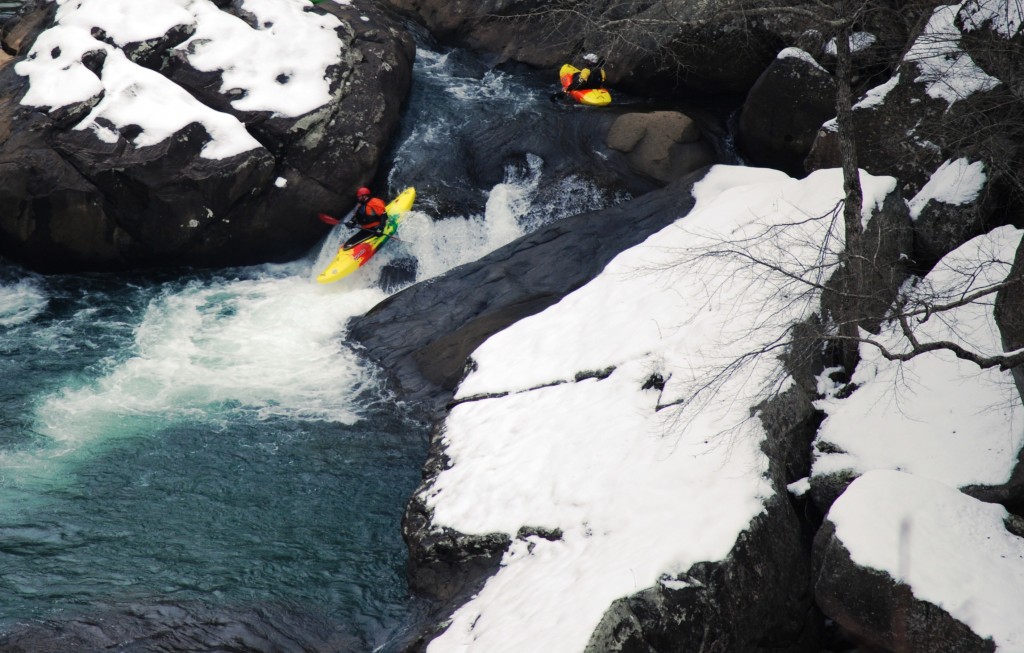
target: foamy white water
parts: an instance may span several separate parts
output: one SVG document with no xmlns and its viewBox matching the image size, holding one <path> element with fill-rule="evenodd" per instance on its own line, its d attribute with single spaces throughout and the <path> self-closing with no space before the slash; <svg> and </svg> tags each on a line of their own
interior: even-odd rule
<svg viewBox="0 0 1024 653">
<path fill-rule="evenodd" d="M 135 333 L 134 350 L 123 360 L 112 365 L 108 373 L 80 387 L 67 387 L 41 402 L 38 409 L 38 431 L 69 445 L 105 435 L 111 429 L 118 431 L 141 418 L 158 416 L 163 420 L 202 413 L 206 419 L 236 410 L 253 410 L 261 417 L 281 416 L 352 423 L 357 419 L 352 396 L 368 380 L 356 356 L 343 345 L 344 324 L 349 317 L 362 313 L 385 297 L 384 292 L 368 286 L 334 294 L 295 276 L 193 282 L 183 290 L 154 297 Z"/>
<path fill-rule="evenodd" d="M 14 283 L 0 285 L 0 327 L 10 327 L 25 323 L 32 319 L 46 308 L 48 301 L 36 282 L 30 279 L 23 279 Z"/>
</svg>

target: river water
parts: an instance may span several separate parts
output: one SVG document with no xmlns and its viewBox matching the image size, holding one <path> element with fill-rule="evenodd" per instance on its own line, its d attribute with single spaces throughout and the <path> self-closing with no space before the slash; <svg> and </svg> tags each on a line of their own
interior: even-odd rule
<svg viewBox="0 0 1024 653">
<path fill-rule="evenodd" d="M 321 287 L 312 280 L 347 234 L 336 229 L 300 260 L 285 264 L 214 270 L 171 269 L 121 274 L 39 275 L 0 260 L 0 643 L 32 650 L 78 650 L 69 641 L 103 641 L 113 633 L 135 642 L 176 633 L 166 650 L 202 650 L 214 640 L 245 641 L 251 650 L 390 651 L 426 607 L 408 593 L 400 522 L 405 503 L 420 478 L 429 426 L 389 394 L 374 368 L 345 343 L 346 322 L 407 284 L 431 278 L 557 218 L 610 204 L 646 189 L 644 181 L 615 174 L 617 164 L 589 138 L 597 113 L 551 104 L 553 73 L 497 72 L 469 53 L 439 49 L 420 34 L 413 88 L 397 135 L 375 187 L 391 195 L 412 184 L 420 196 L 398 235 L 364 270 L 336 284 Z"/>
</svg>

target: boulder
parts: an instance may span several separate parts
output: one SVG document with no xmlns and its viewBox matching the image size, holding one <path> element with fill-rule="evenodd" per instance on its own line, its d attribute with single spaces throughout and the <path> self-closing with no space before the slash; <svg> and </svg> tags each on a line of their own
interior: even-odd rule
<svg viewBox="0 0 1024 653">
<path fill-rule="evenodd" d="M 737 142 L 744 156 L 754 165 L 778 168 L 794 176 L 803 176 L 803 162 L 811 148 L 820 126 L 835 114 L 835 83 L 831 75 L 807 53 L 797 48 L 787 48 L 781 52 L 755 83 L 748 94 L 741 111 L 738 125 Z"/>
<path fill-rule="evenodd" d="M 809 582 L 807 556 L 800 539 L 800 529 L 792 508 L 784 497 L 777 496 L 740 536 L 727 559 L 717 563 L 698 563 L 678 578 L 667 578 L 656 586 L 618 600 L 611 605 L 592 635 L 586 649 L 587 653 L 623 653 L 635 651 L 728 651 L 732 653 L 759 653 L 767 650 L 791 653 L 812 653 L 819 650 L 817 644 L 818 630 L 809 622 L 812 614 L 805 588 Z"/>
<path fill-rule="evenodd" d="M 196 4 L 172 14 L 163 31 L 129 29 L 101 16 L 88 32 L 75 23 L 55 26 L 52 2 L 31 3 L 4 31 L 4 48 L 18 55 L 0 71 L 0 254 L 40 272 L 168 265 L 218 266 L 290 260 L 305 253 L 328 229 L 315 218 L 319 211 L 343 213 L 352 207 L 355 188 L 371 180 L 398 121 L 400 108 L 409 87 L 414 49 L 412 39 L 389 14 L 368 5 L 267 5 L 260 11 L 292 13 L 258 16 L 238 3 Z M 308 71 L 284 61 L 293 44 L 281 42 L 297 24 L 319 50 Z M 229 51 L 231 43 L 249 43 L 260 69 L 241 76 Z M 55 92 L 61 83 L 46 85 L 59 68 L 67 88 L 82 89 L 76 94 Z M 161 103 L 164 112 L 146 110 L 147 103 Z M 275 19 L 290 28 L 271 32 Z"/>
<path fill-rule="evenodd" d="M 1013 351 L 1024 348 L 1024 242 L 1022 242 L 1015 255 L 1006 286 L 997 292 L 994 310 L 994 316 L 1005 351 Z M 1018 366 L 1010 369 L 1017 391 L 1024 402 L 1024 366 Z M 1024 471 L 1024 459 L 1017 466 Z"/>
<path fill-rule="evenodd" d="M 1017 607 L 1021 600 L 1019 579 L 1024 571 L 1024 542 L 1019 535 L 1019 521 L 1000 506 L 981 502 L 940 483 L 897 471 L 875 471 L 858 478 L 831 508 L 813 543 L 814 593 L 818 605 L 827 616 L 871 649 L 898 652 L 975 653 L 1020 649 L 1023 636 Z"/>
<path fill-rule="evenodd" d="M 943 162 L 932 174 L 928 181 L 908 203 L 914 226 L 914 241 L 913 260 L 923 268 L 930 268 L 944 255 L 977 234 L 986 232 L 995 226 L 998 208 L 1004 201 L 998 188 L 992 187 L 983 162 L 961 158 Z"/>
<path fill-rule="evenodd" d="M 629 163 L 634 170 L 663 183 L 667 183 L 714 162 L 713 148 L 703 139 L 699 129 L 692 119 L 682 113 L 671 111 L 656 111 L 645 113 L 629 113 L 619 116 L 609 129 L 606 141 L 608 147 L 624 153 Z"/>
<path fill-rule="evenodd" d="M 948 106 L 945 100 L 929 97 L 922 86 L 913 82 L 914 72 L 898 74 L 885 83 L 870 90 L 853 108 L 854 133 L 859 167 L 875 175 L 893 175 L 902 181 L 905 195 L 912 198 L 927 180 L 929 172 L 936 169 L 943 161 L 943 153 L 919 133 L 921 126 L 937 126 L 942 120 L 942 115 Z M 841 167 L 839 132 L 835 121 L 831 120 L 819 126 L 811 149 L 804 163 L 805 170 Z"/>
<path fill-rule="evenodd" d="M 858 565 L 851 557 L 850 553 L 836 537 L 835 526 L 827 521 L 819 531 L 815 539 L 814 559 L 815 595 L 818 604 L 827 615 L 861 640 L 890 651 L 926 651 L 937 653 L 993 653 L 996 649 L 992 642 L 984 640 L 936 605 L 915 599 L 909 587 L 894 580 L 889 574 Z"/>
</svg>

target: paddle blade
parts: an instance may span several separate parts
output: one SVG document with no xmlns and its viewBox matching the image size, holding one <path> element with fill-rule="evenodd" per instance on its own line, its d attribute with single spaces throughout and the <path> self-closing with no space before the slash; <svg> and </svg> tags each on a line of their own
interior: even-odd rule
<svg viewBox="0 0 1024 653">
<path fill-rule="evenodd" d="M 331 216 L 324 213 L 319 213 L 318 216 L 321 221 L 327 224 L 331 225 L 335 225 L 340 224 L 339 220 Z"/>
</svg>

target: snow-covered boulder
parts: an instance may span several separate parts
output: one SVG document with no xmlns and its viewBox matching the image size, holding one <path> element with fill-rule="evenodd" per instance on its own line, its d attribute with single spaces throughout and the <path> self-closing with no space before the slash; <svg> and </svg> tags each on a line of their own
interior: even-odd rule
<svg viewBox="0 0 1024 653">
<path fill-rule="evenodd" d="M 914 254 L 922 263 L 930 264 L 972 237 L 989 229 L 994 215 L 994 206 L 998 205 L 1002 198 L 993 197 L 985 164 L 981 161 L 972 161 L 965 157 L 944 161 L 931 175 L 926 183 L 908 202 L 910 216 L 913 221 L 915 240 Z"/>
<path fill-rule="evenodd" d="M 874 471 L 859 477 L 833 505 L 814 542 L 814 591 L 817 604 L 831 619 L 866 643 L 891 651 L 927 651 L 931 653 L 984 653 L 1024 651 L 1024 620 L 1020 619 L 1024 598 L 1024 539 L 1006 528 L 1012 518 L 1002 506 L 978 501 L 944 484 L 912 474 L 894 471 Z"/>
<path fill-rule="evenodd" d="M 17 57 L 0 68 L 0 162 L 0 254 L 42 271 L 174 264 L 221 265 L 290 259 L 304 252 L 325 232 L 316 212 L 342 212 L 352 206 L 354 189 L 370 179 L 394 128 L 411 78 L 413 41 L 393 20 L 369 4 L 331 2 L 316 6 L 305 0 L 236 0 L 232 2 L 157 0 L 62 0 L 34 2 L 5 34 L 18 35 Z"/>
<path fill-rule="evenodd" d="M 984 6 L 987 12 L 1004 15 L 1020 10 L 1016 0 L 966 0 L 958 4 L 938 6 L 908 48 L 894 74 L 887 81 L 867 91 L 854 107 L 853 118 L 859 166 L 871 173 L 893 175 L 901 180 L 904 197 L 914 198 L 939 176 L 948 181 L 950 164 L 962 159 L 985 168 L 982 176 L 971 175 L 970 181 L 981 179 L 983 185 L 974 192 L 978 200 L 919 206 L 918 243 L 913 259 L 926 268 L 951 249 L 991 227 L 991 214 L 998 209 L 1006 178 L 1019 176 L 1021 100 L 1013 94 L 1015 57 L 1007 38 L 984 51 L 967 48 L 969 28 L 964 24 Z M 840 165 L 839 136 L 834 119 L 821 126 L 807 160 L 807 169 L 828 168 Z"/>
<path fill-rule="evenodd" d="M 916 193 L 944 159 L 943 150 L 964 137 L 962 132 L 947 133 L 955 116 L 971 111 L 985 94 L 997 89 L 1001 81 L 982 70 L 960 44 L 961 33 L 955 24 L 960 5 L 940 5 L 933 14 L 906 52 L 894 75 L 883 83 L 867 91 L 855 105 L 853 114 L 859 164 L 874 175 L 886 171 L 893 173 L 907 185 L 904 189 Z M 834 120 L 822 125 L 808 161 L 809 168 L 827 168 L 839 165 L 838 134 Z"/>
<path fill-rule="evenodd" d="M 815 456 L 811 479 L 812 497 L 824 511 L 852 480 L 870 471 L 880 469 L 900 470 L 940 482 L 984 500 L 1020 500 L 1024 469 L 1019 460 L 1024 444 L 1024 409 L 1010 373 L 996 368 L 983 369 L 946 351 L 931 351 L 902 363 L 886 360 L 875 345 L 864 343 L 860 346 L 861 360 L 851 380 L 856 388 L 852 393 L 838 395 L 823 381 L 824 398 L 817 404 L 826 414 L 815 442 Z M 1021 239 L 1021 230 L 1007 226 L 975 238 L 942 259 L 930 273 L 905 289 L 903 298 L 910 310 L 946 305 L 1005 281 Z M 919 343 L 950 342 L 984 355 L 1002 353 L 1003 345 L 993 312 L 997 297 L 994 291 L 957 308 L 912 316 L 908 322 Z M 899 324 L 890 323 L 873 339 L 893 353 L 903 353 L 911 347 Z"/>
</svg>

